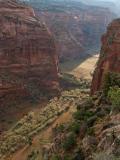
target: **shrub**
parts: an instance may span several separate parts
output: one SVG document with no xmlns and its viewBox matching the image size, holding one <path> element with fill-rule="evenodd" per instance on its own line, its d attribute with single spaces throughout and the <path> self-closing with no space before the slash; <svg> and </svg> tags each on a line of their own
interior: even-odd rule
<svg viewBox="0 0 120 160">
<path fill-rule="evenodd" d="M 58 133 L 59 131 L 59 133 L 64 131 L 65 127 L 63 124 L 60 124 L 56 129 Z"/>
<path fill-rule="evenodd" d="M 28 155 L 27 160 L 36 160 L 39 153 L 38 151 L 33 151 Z"/>
<path fill-rule="evenodd" d="M 77 120 L 81 120 L 82 116 L 82 112 L 79 110 L 77 110 L 73 115 L 74 119 Z"/>
<path fill-rule="evenodd" d="M 104 95 L 107 96 L 108 92 L 111 86 L 112 87 L 116 86 L 120 87 L 120 74 L 111 72 L 108 72 L 105 76 L 104 80 L 103 89 Z"/>
<path fill-rule="evenodd" d="M 63 148 L 66 150 L 72 149 L 70 148 L 76 144 L 76 142 L 75 135 L 72 133 L 71 132 L 69 136 L 68 134 L 68 137 L 64 140 L 63 144 Z"/>
<path fill-rule="evenodd" d="M 30 137 L 28 137 L 28 143 L 30 147 L 32 144 L 32 138 Z"/>
<path fill-rule="evenodd" d="M 95 134 L 94 128 L 88 128 L 87 130 L 87 134 L 91 136 L 94 136 Z"/>
<path fill-rule="evenodd" d="M 85 160 L 85 156 L 83 151 L 82 148 L 77 148 L 77 149 L 73 155 L 73 156 L 72 160 Z"/>
<path fill-rule="evenodd" d="M 59 155 L 56 154 L 52 156 L 51 160 L 60 160 L 60 159 Z"/>
<path fill-rule="evenodd" d="M 80 83 L 74 76 L 70 74 L 64 73 L 62 77 L 63 80 L 67 82 L 73 83 L 74 84 L 79 85 Z"/>
<path fill-rule="evenodd" d="M 111 87 L 108 92 L 108 97 L 110 100 L 114 108 L 119 109 L 120 111 L 120 88 L 118 87 Z"/>
<path fill-rule="evenodd" d="M 86 122 L 86 120 L 94 115 L 94 113 L 90 111 L 82 110 L 77 110 L 73 115 L 74 119 L 79 120 L 85 120 Z"/>
<path fill-rule="evenodd" d="M 80 123 L 78 122 L 74 122 L 70 125 L 70 129 L 73 133 L 78 134 L 79 134 L 80 130 Z"/>
<path fill-rule="evenodd" d="M 82 107 L 83 108 L 86 110 L 91 109 L 89 108 L 93 107 L 94 103 L 93 104 L 93 99 L 94 98 L 90 97 L 88 98 L 84 101 L 82 102 L 84 103 L 77 104 L 77 108 L 79 111 Z"/>
<path fill-rule="evenodd" d="M 69 155 L 65 155 L 63 159 L 64 160 L 72 160 L 72 159 Z"/>
<path fill-rule="evenodd" d="M 69 89 L 73 88 L 77 88 L 75 87 L 80 88 L 88 88 L 90 84 L 89 83 L 88 81 L 78 79 L 74 76 L 70 74 L 66 73 L 65 73 L 61 75 L 60 76 L 60 83 L 61 87 Z"/>
</svg>

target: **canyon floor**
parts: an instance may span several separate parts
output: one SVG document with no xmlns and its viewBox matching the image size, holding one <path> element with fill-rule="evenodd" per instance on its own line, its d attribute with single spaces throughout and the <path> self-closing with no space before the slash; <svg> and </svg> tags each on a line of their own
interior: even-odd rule
<svg viewBox="0 0 120 160">
<path fill-rule="evenodd" d="M 55 126 L 60 124 L 69 122 L 72 118 L 72 114 L 76 109 L 76 104 L 79 100 L 80 101 L 88 96 L 88 91 L 81 89 L 76 89 L 68 91 L 63 91 L 60 97 L 58 99 L 57 97 L 52 99 L 48 104 L 39 110 L 34 111 L 29 113 L 25 116 L 19 121 L 10 129 L 8 130 L 4 136 L 3 140 L 0 142 L 1 146 L 0 150 L 1 160 L 27 160 L 28 157 L 32 152 L 37 150 L 39 152 L 39 156 L 40 160 L 42 160 L 42 152 L 43 146 L 48 145 L 48 147 L 51 142 L 51 140 L 52 132 Z M 31 144 L 29 144 L 28 139 L 29 139 L 29 135 L 33 135 L 32 136 Z M 3 155 L 3 150 L 5 151 Z M 20 137 L 17 139 L 15 138 Z"/>
<path fill-rule="evenodd" d="M 14 105 L 14 104 L 8 107 L 7 106 L 1 109 L 0 118 L 0 133 L 2 133 L 6 131 L 12 127 L 12 126 L 16 124 L 17 120 L 18 121 L 28 113 L 28 112 L 33 111 L 38 112 L 47 102 L 47 100 L 40 100 L 42 101 L 38 104 L 31 103 L 29 102 L 25 102 L 21 104 Z M 8 111 L 9 109 L 9 113 Z"/>
<path fill-rule="evenodd" d="M 8 111 L 8 107 L 4 108 L 1 110 L 0 123 L 0 132 L 6 131 L 8 129 L 13 125 L 21 118 L 30 111 L 39 111 L 41 107 L 45 105 L 46 103 L 46 99 L 44 100 L 40 100 L 42 101 L 38 104 L 33 104 L 28 102 L 21 105 L 21 104 L 14 107 L 14 105 L 10 107 L 9 108 L 9 113 L 6 111 Z M 73 60 L 71 64 L 71 61 L 67 61 L 67 62 L 61 65 L 61 69 L 63 73 L 67 73 L 71 74 L 77 78 L 78 79 L 84 79 L 91 80 L 92 76 L 91 73 L 93 73 L 95 66 L 99 56 L 98 54 L 97 54 L 90 57 L 83 61 L 84 60 Z M 23 110 L 24 108 L 24 112 Z M 12 116 L 12 120 L 11 118 Z"/>
<path fill-rule="evenodd" d="M 89 57 L 84 60 L 80 59 L 82 60 L 78 59 L 74 60 L 65 62 L 66 63 L 61 64 L 61 68 L 62 72 L 68 73 L 73 75 L 77 78 L 80 78 L 90 80 L 92 79 L 92 75 L 94 71 L 94 69 L 96 65 L 97 61 L 99 57 L 99 56 L 100 55 L 96 54 L 94 55 L 93 55 Z"/>
<path fill-rule="evenodd" d="M 9 154 L 12 152 L 10 151 L 7 157 L 2 159 L 7 160 L 27 160 L 27 158 L 34 150 L 38 150 L 39 152 L 39 156 L 40 160 L 42 160 L 42 158 L 40 158 L 42 154 L 42 149 L 44 145 L 49 145 L 50 141 L 51 143 L 52 130 L 56 125 L 68 122 L 72 119 L 72 114 L 76 109 L 75 103 L 79 100 L 79 101 L 88 95 L 86 93 L 82 93 L 82 90 L 76 89 L 78 90 L 74 89 L 69 91 L 64 91 L 62 96 L 66 99 L 66 100 L 62 100 L 58 105 L 59 100 L 55 100 L 54 105 L 57 106 L 59 105 L 62 109 L 62 110 L 58 107 L 53 109 L 52 116 L 53 117 L 49 118 L 49 114 L 45 115 L 46 119 L 44 123 L 45 126 L 33 136 L 32 143 L 30 146 L 28 143 L 25 145 L 16 150 L 14 154 Z M 33 112 L 36 116 L 37 118 L 41 113 L 42 115 L 43 106 L 47 105 L 47 103 L 43 101 L 39 104 L 29 104 L 19 105 L 19 110 L 16 111 L 12 110 L 12 112 L 8 115 L 9 119 L 7 118 L 8 121 L 3 121 L 1 126 L 5 126 L 5 130 L 9 129 L 7 133 L 15 135 L 14 134 L 14 132 L 19 132 L 19 130 L 23 129 L 23 133 L 24 131 L 24 127 L 28 126 L 23 124 L 23 128 L 21 128 L 20 129 L 18 124 L 18 130 L 14 130 L 19 122 L 19 121 L 22 117 L 23 122 L 26 115 L 27 117 L 29 113 Z M 86 59 L 87 60 L 80 62 L 79 60 L 79 66 L 74 60 L 72 64 L 77 64 L 77 67 L 72 70 L 68 69 L 63 71 L 66 73 L 71 74 L 77 78 L 78 79 L 84 79 L 91 80 L 91 72 L 93 72 L 96 63 L 99 55 L 95 55 L 91 57 Z M 9 140 L 9 136 L 5 139 L 4 144 L 6 140 L 6 144 L 11 141 L 12 138 L 14 139 L 14 137 L 10 138 Z M 19 112 L 23 107 L 27 109 L 23 112 L 25 113 L 17 114 L 21 112 Z M 49 110 L 47 108 L 49 106 L 49 102 L 48 104 L 45 111 L 43 112 L 48 112 Z M 39 126 L 32 130 L 36 131 L 38 130 L 40 126 L 37 124 Z M 14 122 L 9 122 L 11 118 L 12 116 L 14 120 Z M 33 132 L 29 131 L 28 131 L 27 135 Z M 33 122 L 36 120 L 36 123 L 39 120 L 34 119 Z M 65 64 L 69 66 L 69 61 L 68 64 Z M 21 135 L 22 133 L 17 133 Z M 12 148 L 9 146 L 10 147 L 8 150 Z M 50 124 L 49 126 L 49 122 L 50 120 Z M 32 124 L 31 127 L 33 127 Z M 13 127 L 12 128 L 12 129 L 9 128 Z M 66 102 L 66 101 L 67 99 L 67 103 Z M 16 146 L 18 145 L 17 143 Z"/>
<path fill-rule="evenodd" d="M 43 159 L 41 155 L 42 155 L 42 149 L 44 145 L 49 145 L 51 142 L 52 138 L 51 138 L 53 130 L 52 132 L 52 129 L 57 125 L 58 125 L 69 122 L 72 118 L 72 112 L 74 112 L 75 108 L 72 106 L 71 106 L 68 111 L 65 112 L 56 119 L 50 126 L 46 128 L 36 136 L 34 138 L 32 142 L 32 145 L 30 146 L 28 145 L 23 148 L 13 155 L 13 157 L 9 160 L 26 160 L 28 156 L 32 151 L 37 150 L 39 151 L 39 156 L 40 160 L 42 160 Z"/>
<path fill-rule="evenodd" d="M 77 78 L 81 78 L 91 80 L 92 76 L 92 75 L 94 71 L 95 66 L 99 57 L 99 55 L 97 54 L 95 55 L 94 55 L 89 58 L 88 58 L 79 65 L 74 69 L 68 73 L 74 74 L 73 75 Z"/>
</svg>

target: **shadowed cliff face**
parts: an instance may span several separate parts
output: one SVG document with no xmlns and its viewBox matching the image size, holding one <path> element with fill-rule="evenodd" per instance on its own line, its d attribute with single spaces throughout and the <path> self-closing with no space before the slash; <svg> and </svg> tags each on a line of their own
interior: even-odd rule
<svg viewBox="0 0 120 160">
<path fill-rule="evenodd" d="M 44 1 L 44 2 L 37 0 L 39 1 L 33 1 L 31 0 L 31 5 L 38 9 L 36 9 L 36 11 L 40 17 L 41 18 L 46 22 L 46 24 L 52 32 L 55 38 L 58 50 L 58 52 L 61 62 L 62 62 L 67 59 L 79 58 L 81 59 L 87 57 L 85 56 L 92 53 L 95 54 L 98 50 L 99 52 L 100 43 L 100 39 L 101 35 L 105 32 L 107 24 L 110 23 L 114 16 L 114 14 L 109 11 L 109 10 L 105 8 L 99 7 L 88 6 L 82 3 L 73 1 L 68 2 L 66 1 L 58 1 L 58 2 L 53 0 L 51 1 Z"/>
<path fill-rule="evenodd" d="M 94 73 L 92 85 L 92 93 L 93 95 L 96 91 L 100 90 L 103 84 L 105 75 L 109 72 L 111 72 L 120 73 L 120 19 L 115 19 L 108 27 L 107 32 L 102 38 L 102 46 L 99 60 L 96 68 Z"/>
<path fill-rule="evenodd" d="M 57 65 L 57 59 L 54 41 L 53 40 L 50 34 L 47 30 L 43 23 L 36 18 L 33 10 L 30 8 L 19 3 L 14 0 L 1 0 L 0 3 L 0 100 L 5 102 L 7 98 L 8 99 L 12 98 L 11 101 L 17 99 L 15 98 L 30 96 L 38 96 L 38 99 L 42 91 L 56 90 L 58 88 Z"/>
</svg>

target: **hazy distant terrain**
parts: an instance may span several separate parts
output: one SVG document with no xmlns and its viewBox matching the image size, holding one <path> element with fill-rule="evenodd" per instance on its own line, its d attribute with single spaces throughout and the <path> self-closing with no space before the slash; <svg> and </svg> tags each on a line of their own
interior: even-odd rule
<svg viewBox="0 0 120 160">
<path fill-rule="evenodd" d="M 54 2 L 68 2 L 66 3 L 74 1 L 73 2 L 77 1 L 75 2 L 80 2 L 90 5 L 99 6 L 103 7 L 108 8 L 112 11 L 115 12 L 119 17 L 120 13 L 120 1 L 118 0 L 54 0 Z M 40 2 L 41 1 L 42 3 L 43 0 L 35 0 L 35 2 Z M 22 0 L 25 1 L 33 1 L 31 0 Z M 51 0 L 47 0 L 48 4 Z"/>
<path fill-rule="evenodd" d="M 80 1 L 87 4 L 91 5 L 95 5 L 103 7 L 107 7 L 107 8 L 111 9 L 111 11 L 115 12 L 119 17 L 120 13 L 120 1 L 118 0 L 77 0 L 75 1 Z"/>
</svg>

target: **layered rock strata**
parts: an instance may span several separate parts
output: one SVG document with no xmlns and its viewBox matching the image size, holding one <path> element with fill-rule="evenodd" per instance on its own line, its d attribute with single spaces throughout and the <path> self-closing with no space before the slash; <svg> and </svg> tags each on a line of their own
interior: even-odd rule
<svg viewBox="0 0 120 160">
<path fill-rule="evenodd" d="M 34 12 L 32 8 L 14 0 L 1 0 L 0 3 L 0 101 L 4 102 L 8 99 L 13 101 L 21 97 L 25 98 L 31 96 L 36 97 L 36 96 L 40 97 L 41 93 L 44 93 L 44 91 L 56 91 L 59 85 L 58 80 L 57 71 L 58 73 L 57 64 L 57 58 L 55 44 L 53 39 L 51 35 L 43 23 L 36 17 Z"/>
</svg>

